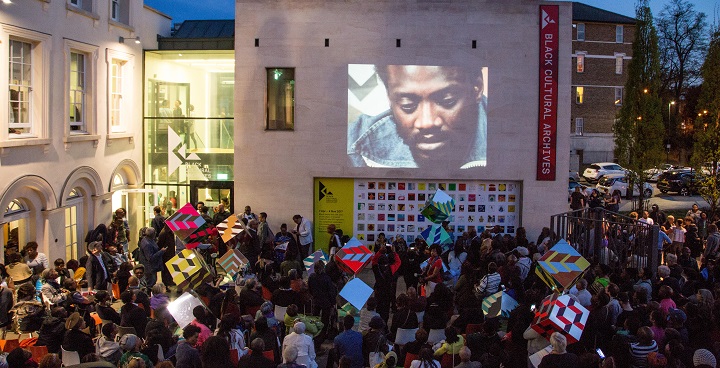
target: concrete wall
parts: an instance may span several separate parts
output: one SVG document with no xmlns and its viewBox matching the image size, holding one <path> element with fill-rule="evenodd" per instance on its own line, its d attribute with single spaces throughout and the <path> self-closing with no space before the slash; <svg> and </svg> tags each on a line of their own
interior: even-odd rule
<svg viewBox="0 0 720 368">
<path fill-rule="evenodd" d="M 41 82 L 47 89 L 43 100 L 47 113 L 39 123 L 47 128 L 37 138 L 10 139 L 6 133 L 0 140 L 0 208 L 3 212 L 10 201 L 19 197 L 28 205 L 30 212 L 26 241 L 36 240 L 51 260 L 65 256 L 65 207 L 76 202 L 66 200 L 69 190 L 80 187 L 82 216 L 77 223 L 83 232 L 101 223 L 108 223 L 112 209 L 108 194 L 113 174 L 119 172 L 132 179 L 134 185 L 142 184 L 142 177 L 137 175 L 137 168 L 142 166 L 142 48 L 157 49 L 157 34 L 168 35 L 170 31 L 170 18 L 144 6 L 142 0 L 128 0 L 121 3 L 129 8 L 128 25 L 111 21 L 109 2 L 102 0 L 84 0 L 92 5 L 92 11 L 83 11 L 73 7 L 66 1 L 24 0 L 0 5 L 0 24 L 25 29 L 45 35 L 42 46 L 47 52 L 42 64 L 46 69 Z M 95 122 L 87 135 L 70 136 L 67 120 L 67 65 L 68 40 L 95 50 L 94 56 L 87 61 L 94 70 L 94 77 L 90 85 L 92 98 L 90 114 Z M 134 65 L 125 77 L 132 81 L 132 89 L 126 92 L 127 132 L 110 135 L 108 120 L 108 87 L 109 73 L 108 52 L 119 52 L 132 57 Z M 7 71 L 9 33 L 4 31 L 0 33 L 0 66 Z M 0 108 L 0 122 L 4 131 L 8 131 L 8 105 L 5 101 Z M 142 43 L 136 44 L 133 39 L 139 36 Z M 12 219 L 0 218 L 0 225 Z M 121 36 L 128 39 L 122 44 L 118 41 Z M 134 209 L 129 209 L 132 220 Z"/>
<path fill-rule="evenodd" d="M 451 2 L 356 0 L 342 1 L 238 1 L 236 5 L 235 164 L 236 208 L 251 205 L 255 212 L 268 211 L 271 227 L 276 230 L 281 222 L 289 222 L 295 212 L 310 218 L 313 210 L 313 177 L 513 180 L 521 181 L 523 187 L 521 220 L 532 239 L 549 222 L 549 215 L 567 210 L 566 175 L 569 159 L 570 86 L 570 58 L 560 58 L 557 182 L 535 181 L 537 141 L 539 1 L 516 0 L 499 3 L 491 1 L 455 1 Z M 488 166 L 469 170 L 461 170 L 439 165 L 429 170 L 407 169 L 354 168 L 346 164 L 348 63 L 423 65 L 448 65 L 488 67 Z M 295 131 L 265 131 L 265 67 L 295 67 Z M 560 55 L 571 54 L 571 12 L 569 3 L 560 3 Z M 396 48 L 396 39 L 402 39 L 402 47 Z M 330 47 L 324 47 L 324 38 L 329 38 Z M 472 40 L 477 40 L 477 49 L 471 49 Z M 257 37 L 260 47 L 253 47 Z"/>
</svg>

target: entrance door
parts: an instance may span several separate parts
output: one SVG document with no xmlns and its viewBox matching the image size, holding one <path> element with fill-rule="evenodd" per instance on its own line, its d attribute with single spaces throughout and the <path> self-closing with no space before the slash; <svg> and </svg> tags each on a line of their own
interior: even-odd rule
<svg viewBox="0 0 720 368">
<path fill-rule="evenodd" d="M 118 208 L 124 208 L 128 211 L 127 216 L 131 228 L 129 244 L 137 244 L 138 241 L 137 236 L 140 228 L 149 226 L 154 216 L 153 208 L 159 204 L 158 189 L 121 189 L 114 192 L 112 197 L 113 211 Z"/>
<path fill-rule="evenodd" d="M 190 202 L 196 204 L 201 200 L 209 209 L 208 215 L 213 218 L 214 214 L 213 208 L 217 206 L 221 200 L 229 204 L 226 209 L 231 213 L 235 213 L 234 208 L 233 181 L 198 181 L 192 180 L 190 183 Z"/>
</svg>

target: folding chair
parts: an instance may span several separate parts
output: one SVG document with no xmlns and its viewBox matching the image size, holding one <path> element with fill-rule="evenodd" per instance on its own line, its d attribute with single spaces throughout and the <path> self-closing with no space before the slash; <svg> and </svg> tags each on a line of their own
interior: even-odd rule
<svg viewBox="0 0 720 368">
<path fill-rule="evenodd" d="M 418 328 L 412 329 L 407 329 L 399 328 L 396 333 L 395 342 L 394 340 L 395 344 L 396 344 L 401 346 L 406 344 L 415 340 L 415 335 L 418 330 Z"/>
<path fill-rule="evenodd" d="M 78 352 L 74 351 L 68 351 L 61 347 L 62 353 L 62 361 L 64 366 L 67 367 L 79 364 L 81 363 L 80 358 Z"/>
<path fill-rule="evenodd" d="M 418 359 L 418 354 L 416 354 L 406 353 L 405 361 L 403 367 L 404 368 L 410 368 L 412 361 Z"/>
<path fill-rule="evenodd" d="M 445 339 L 446 338 L 444 329 L 432 329 L 429 331 L 428 338 L 428 342 L 432 345 Z"/>
<path fill-rule="evenodd" d="M 0 340 L 0 351 L 8 353 L 20 346 L 19 343 L 19 339 L 12 339 L 10 340 Z"/>
<path fill-rule="evenodd" d="M 116 338 L 119 340 L 121 337 L 127 334 L 130 334 L 137 335 L 136 331 L 134 327 L 128 327 L 118 326 L 118 333 Z"/>
<path fill-rule="evenodd" d="M 31 352 L 33 357 L 37 362 L 41 361 L 43 357 L 49 353 L 48 350 L 47 346 L 31 346 L 23 348 Z"/>
</svg>

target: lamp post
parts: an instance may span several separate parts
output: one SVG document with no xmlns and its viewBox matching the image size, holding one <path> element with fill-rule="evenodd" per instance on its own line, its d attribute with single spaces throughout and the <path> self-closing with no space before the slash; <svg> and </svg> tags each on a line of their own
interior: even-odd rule
<svg viewBox="0 0 720 368">
<path fill-rule="evenodd" d="M 671 144 L 669 143 L 667 144 L 666 145 L 666 163 L 669 162 L 669 152 L 671 148 Z"/>
<path fill-rule="evenodd" d="M 676 102 L 673 100 L 668 103 L 668 121 L 670 124 L 671 120 L 671 107 L 673 104 L 674 106 Z"/>
</svg>

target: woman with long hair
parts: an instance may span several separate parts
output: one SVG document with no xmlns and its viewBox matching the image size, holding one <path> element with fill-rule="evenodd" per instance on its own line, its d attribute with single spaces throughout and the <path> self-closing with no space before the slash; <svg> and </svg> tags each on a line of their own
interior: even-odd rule
<svg viewBox="0 0 720 368">
<path fill-rule="evenodd" d="M 422 348 L 419 353 L 418 359 L 411 362 L 410 368 L 441 368 L 440 362 L 434 359 L 432 349 L 428 348 Z"/>
<path fill-rule="evenodd" d="M 230 359 L 230 345 L 226 339 L 220 336 L 211 336 L 206 340 L 202 346 L 202 364 L 204 368 L 235 368 Z"/>
<path fill-rule="evenodd" d="M 221 318 L 215 335 L 222 337 L 228 341 L 231 350 L 236 350 L 238 359 L 246 354 L 247 350 L 244 337 L 242 332 L 236 328 L 238 320 L 234 314 L 224 314 Z"/>
</svg>

